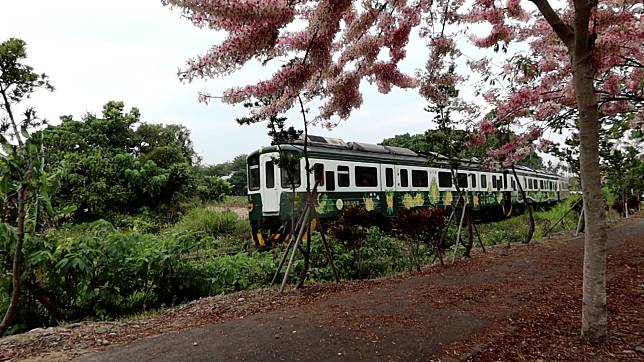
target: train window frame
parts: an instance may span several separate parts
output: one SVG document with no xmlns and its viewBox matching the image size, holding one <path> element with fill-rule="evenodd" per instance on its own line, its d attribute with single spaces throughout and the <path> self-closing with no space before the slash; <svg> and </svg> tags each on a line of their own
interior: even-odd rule
<svg viewBox="0 0 644 362">
<path fill-rule="evenodd" d="M 326 171 L 325 172 L 325 179 L 326 183 L 325 187 L 326 191 L 335 191 L 335 172 L 332 170 L 328 170 Z"/>
<path fill-rule="evenodd" d="M 481 174 L 480 177 L 480 184 L 482 189 L 487 189 L 487 175 L 483 174 Z"/>
<path fill-rule="evenodd" d="M 248 187 L 249 191 L 256 191 L 260 190 L 260 179 L 261 181 L 260 172 L 259 159 L 259 155 L 258 155 L 248 158 L 248 178 L 247 183 L 248 181 Z"/>
<path fill-rule="evenodd" d="M 276 187 L 275 180 L 275 166 L 274 161 L 270 160 L 265 163 L 264 167 L 266 183 L 266 188 L 269 189 L 273 189 Z M 270 172 L 269 169 L 269 164 L 270 166 Z"/>
<path fill-rule="evenodd" d="M 453 187 L 453 183 L 452 176 L 451 172 L 442 171 L 438 171 L 438 179 L 439 187 L 444 188 L 451 188 Z"/>
<path fill-rule="evenodd" d="M 412 169 L 411 176 L 412 174 L 411 180 L 412 178 L 412 187 L 419 188 L 424 188 L 429 186 L 429 173 L 427 170 L 417 169 Z M 416 182 L 419 181 L 421 182 Z"/>
<path fill-rule="evenodd" d="M 378 167 L 372 166 L 362 166 L 356 165 L 354 167 L 355 183 L 357 188 L 378 188 Z M 373 182 L 375 178 L 375 183 Z M 366 183 L 362 181 L 366 181 Z"/>
<path fill-rule="evenodd" d="M 461 172 L 457 173 L 457 183 L 459 188 L 462 188 L 467 189 L 468 187 L 469 182 L 468 181 L 468 177 L 467 173 L 459 173 Z"/>
<path fill-rule="evenodd" d="M 404 169 L 400 169 L 400 187 L 405 187 L 405 188 L 409 187 L 409 174 L 408 170 L 403 168 Z"/>
<path fill-rule="evenodd" d="M 313 166 L 313 174 L 314 186 L 316 183 L 320 186 L 324 186 L 325 185 L 325 181 L 324 177 L 325 175 L 325 171 L 324 164 L 322 163 L 315 163 Z"/>
<path fill-rule="evenodd" d="M 394 169 L 391 167 L 386 167 L 385 170 L 385 185 L 387 188 L 391 188 L 394 187 L 395 182 L 394 179 Z"/>
<path fill-rule="evenodd" d="M 300 187 L 302 179 L 301 174 L 301 165 L 299 161 L 292 164 L 295 165 L 293 172 L 294 179 L 292 183 L 289 180 L 289 175 L 288 171 L 284 168 L 280 167 L 280 181 L 282 189 L 291 189 Z"/>
<path fill-rule="evenodd" d="M 336 169 L 337 175 L 338 184 L 338 188 L 346 188 L 350 187 L 351 184 L 350 179 L 350 167 L 346 165 L 338 165 Z"/>
</svg>

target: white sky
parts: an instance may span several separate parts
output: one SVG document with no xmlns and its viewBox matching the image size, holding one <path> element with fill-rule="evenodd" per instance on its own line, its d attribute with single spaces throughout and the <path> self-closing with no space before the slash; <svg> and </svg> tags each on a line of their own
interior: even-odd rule
<svg viewBox="0 0 644 362">
<path fill-rule="evenodd" d="M 198 92 L 203 90 L 217 96 L 230 86 L 253 83 L 270 75 L 271 71 L 252 64 L 230 77 L 185 84 L 179 82 L 176 73 L 186 60 L 205 51 L 223 39 L 223 35 L 206 29 L 200 30 L 168 8 L 162 6 L 160 0 L 119 0 L 105 1 L 71 0 L 0 0 L 0 42 L 14 36 L 26 40 L 28 47 L 28 62 L 36 71 L 48 74 L 57 91 L 36 93 L 32 101 L 40 116 L 56 124 L 61 115 L 72 115 L 77 119 L 87 112 L 100 113 L 103 105 L 110 100 L 124 101 L 127 107 L 138 107 L 142 114 L 142 121 L 150 123 L 181 123 L 190 129 L 196 150 L 206 163 L 216 163 L 225 161 L 269 143 L 264 124 L 238 126 L 234 119 L 247 113 L 242 106 L 233 106 L 214 101 L 207 105 L 197 102 Z M 331 131 L 312 128 L 310 133 L 356 141 L 375 143 L 397 134 L 422 132 L 431 127 L 431 115 L 423 110 L 426 103 L 416 90 L 395 89 L 387 95 L 379 94 L 374 86 L 362 83 L 364 104 L 350 118 Z M 408 48 L 408 58 L 402 64 L 402 69 L 410 73 L 424 65 L 426 48 L 423 42 L 415 39 Z M 301 116 L 295 111 L 286 114 L 293 123 L 301 129 Z M 312 108 L 312 117 L 317 109 Z"/>
</svg>

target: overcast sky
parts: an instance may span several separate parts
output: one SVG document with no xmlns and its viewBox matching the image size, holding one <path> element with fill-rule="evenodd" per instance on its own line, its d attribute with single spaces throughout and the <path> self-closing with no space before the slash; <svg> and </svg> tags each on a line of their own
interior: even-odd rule
<svg viewBox="0 0 644 362">
<path fill-rule="evenodd" d="M 176 12 L 162 6 L 160 0 L 120 0 L 104 1 L 70 0 L 0 0 L 0 42 L 14 36 L 26 40 L 28 47 L 28 62 L 36 71 L 48 74 L 57 90 L 53 93 L 40 92 L 31 100 L 40 115 L 55 124 L 61 115 L 72 115 L 77 119 L 87 112 L 100 113 L 102 106 L 110 100 L 124 101 L 127 107 L 138 107 L 142 114 L 142 121 L 150 123 L 181 123 L 190 129 L 196 150 L 206 163 L 216 163 L 225 161 L 269 143 L 264 124 L 240 126 L 233 120 L 246 113 L 242 106 L 233 106 L 214 101 L 207 105 L 197 102 L 198 91 L 205 91 L 217 96 L 230 86 L 253 83 L 273 72 L 253 63 L 232 76 L 187 84 L 180 83 L 176 74 L 188 58 L 204 52 L 223 39 L 223 34 L 195 27 Z M 356 141 L 375 143 L 397 134 L 422 132 L 431 127 L 431 116 L 424 111 L 425 103 L 416 90 L 395 89 L 387 95 L 379 94 L 375 87 L 363 82 L 362 86 L 364 103 L 351 117 L 332 130 L 313 128 L 310 133 Z M 425 63 L 426 46 L 416 37 L 408 48 L 408 57 L 401 65 L 402 69 L 411 73 Z M 301 129 L 301 117 L 293 110 L 286 115 Z M 311 116 L 316 116 L 314 107 Z"/>
</svg>

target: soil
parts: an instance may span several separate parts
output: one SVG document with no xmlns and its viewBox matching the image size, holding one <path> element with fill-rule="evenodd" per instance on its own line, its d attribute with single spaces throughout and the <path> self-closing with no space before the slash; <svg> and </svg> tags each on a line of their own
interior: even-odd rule
<svg viewBox="0 0 644 362">
<path fill-rule="evenodd" d="M 216 360 L 381 360 L 385 361 L 470 360 L 484 361 L 513 360 L 545 361 L 556 360 L 644 360 L 644 214 L 640 213 L 609 230 L 607 288 L 608 292 L 609 336 L 607 342 L 595 344 L 580 340 L 583 238 L 566 235 L 525 245 L 489 248 L 487 253 L 474 252 L 472 258 L 458 260 L 454 265 L 432 266 L 421 272 L 380 279 L 308 286 L 301 290 L 290 289 L 281 295 L 273 288 L 202 299 L 151 317 L 115 322 L 86 322 L 39 330 L 0 339 L 0 360 L 69 360 L 77 357 L 79 361 Z"/>
</svg>

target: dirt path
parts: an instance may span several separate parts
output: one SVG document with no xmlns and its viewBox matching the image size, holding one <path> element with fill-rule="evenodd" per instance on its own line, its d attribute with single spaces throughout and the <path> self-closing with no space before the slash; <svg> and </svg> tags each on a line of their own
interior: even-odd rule
<svg viewBox="0 0 644 362">
<path fill-rule="evenodd" d="M 644 263 L 644 219 L 641 215 L 609 231 L 609 341 L 602 345 L 588 345 L 579 340 L 581 288 L 581 259 L 583 242 L 581 238 L 544 241 L 505 249 L 501 247 L 445 267 L 435 267 L 418 274 L 376 280 L 310 287 L 279 296 L 271 289 L 202 300 L 153 318 L 123 323 L 99 323 L 51 331 L 47 336 L 10 344 L 0 339 L 0 349 L 11 345 L 16 352 L 12 357 L 48 360 L 63 359 L 100 349 L 106 351 L 79 356 L 78 361 L 279 360 L 375 360 L 392 361 L 464 359 L 470 357 L 480 360 L 635 360 L 644 358 L 636 349 L 644 347 L 644 291 L 642 267 Z M 133 342 L 109 347 L 103 344 Z"/>
</svg>

